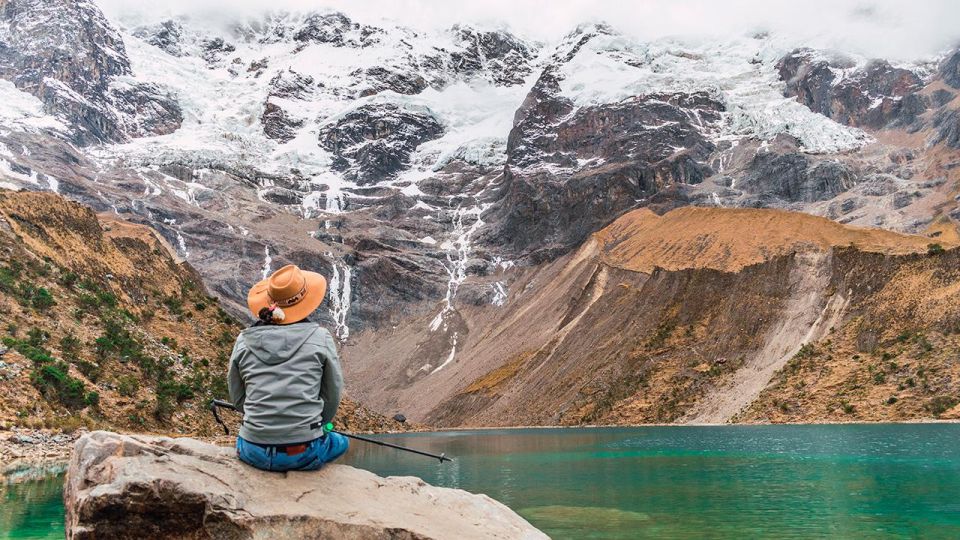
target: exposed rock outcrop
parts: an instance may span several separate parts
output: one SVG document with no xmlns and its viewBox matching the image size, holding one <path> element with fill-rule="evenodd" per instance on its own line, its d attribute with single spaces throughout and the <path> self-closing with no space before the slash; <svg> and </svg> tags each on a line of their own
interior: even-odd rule
<svg viewBox="0 0 960 540">
<path fill-rule="evenodd" d="M 385 103 L 364 105 L 342 116 L 333 124 L 325 127 L 320 134 L 320 144 L 335 154 L 334 168 L 360 184 L 373 183 L 391 178 L 404 168 L 412 153 L 420 144 L 436 138 L 443 133 L 443 127 L 429 112 Z"/>
<path fill-rule="evenodd" d="M 557 50 L 518 110 L 507 143 L 507 156 L 500 202 L 491 214 L 497 224 L 488 241 L 526 251 L 532 246 L 562 253 L 626 210 L 651 197 L 672 184 L 697 184 L 713 172 L 704 162 L 715 147 L 707 135 L 719 122 L 724 105 L 705 92 L 637 95 L 617 102 L 587 106 L 579 105 L 563 93 L 564 69 L 589 41 L 615 32 L 604 24 L 582 27 L 567 37 Z"/>
<path fill-rule="evenodd" d="M 132 72 L 122 37 L 93 2 L 88 0 L 10 0 L 0 6 L 0 77 L 11 81 L 19 88 L 40 98 L 48 112 L 65 118 L 71 126 L 75 140 L 82 144 L 109 141 L 122 141 L 129 137 L 169 133 L 177 129 L 182 121 L 182 113 L 175 100 L 156 85 L 143 83 L 123 83 L 116 85 L 118 76 L 130 76 Z"/>
<path fill-rule="evenodd" d="M 193 29 L 186 28 L 177 20 L 169 19 L 156 24 L 137 27 L 132 31 L 133 35 L 149 44 L 159 48 L 171 55 L 178 57 L 197 55 L 212 64 L 222 59 L 223 55 L 236 51 L 234 45 L 217 36 L 207 36 Z"/>
<path fill-rule="evenodd" d="M 190 439 L 120 435 L 108 432 L 94 432 L 79 439 L 73 452 L 65 486 L 67 540 L 102 538 L 196 539 L 311 538 L 436 540 L 457 538 L 519 540 L 548 538 L 506 507 L 485 495 L 474 495 L 461 490 L 433 487 L 414 477 L 381 478 L 369 472 L 342 465 L 329 465 L 317 472 L 269 473 L 252 468 L 237 460 L 233 449 L 213 446 Z"/>
<path fill-rule="evenodd" d="M 813 110 L 842 123 L 853 126 L 879 129 L 889 125 L 910 126 L 928 107 L 925 97 L 916 93 L 924 84 L 916 73 L 907 69 L 895 67 L 883 60 L 875 60 L 858 69 L 851 60 L 840 57 L 828 58 L 819 52 L 808 49 L 797 49 L 779 61 L 777 67 L 781 79 L 786 82 L 784 96 L 797 96 L 798 100 Z"/>
<path fill-rule="evenodd" d="M 960 89 L 960 49 L 956 49 L 953 53 L 948 56 L 942 63 L 939 70 L 940 75 L 945 83 L 954 88 Z"/>
<path fill-rule="evenodd" d="M 296 135 L 296 130 L 303 126 L 304 121 L 293 117 L 278 105 L 271 101 L 266 101 L 261 118 L 265 133 L 269 138 L 283 142 L 287 142 L 293 139 Z"/>
<path fill-rule="evenodd" d="M 505 31 L 481 31 L 468 26 L 456 25 L 451 30 L 462 49 L 451 53 L 450 59 L 456 72 L 471 76 L 488 76 L 491 82 L 498 85 L 509 86 L 522 84 L 532 70 L 530 64 L 536 54 L 536 48 Z"/>
<path fill-rule="evenodd" d="M 377 34 L 383 31 L 375 27 L 357 24 L 342 13 L 329 13 L 327 14 L 312 14 L 307 17 L 303 25 L 294 34 L 293 39 L 298 42 L 330 44 L 339 47 L 361 47 L 375 42 Z"/>
<path fill-rule="evenodd" d="M 953 149 L 960 149 L 960 110 L 954 110 L 944 109 L 939 111 L 934 115 L 933 120 L 934 133 L 930 143 L 934 144 L 938 144 L 942 143 Z"/>
<path fill-rule="evenodd" d="M 851 188 L 855 184 L 856 175 L 845 165 L 838 161 L 825 161 L 813 162 L 805 155 L 798 153 L 777 154 L 773 153 L 759 153 L 754 159 L 750 167 L 739 184 L 746 193 L 757 194 L 761 201 L 765 197 L 773 197 L 792 202 L 812 202 L 829 199 Z"/>
</svg>

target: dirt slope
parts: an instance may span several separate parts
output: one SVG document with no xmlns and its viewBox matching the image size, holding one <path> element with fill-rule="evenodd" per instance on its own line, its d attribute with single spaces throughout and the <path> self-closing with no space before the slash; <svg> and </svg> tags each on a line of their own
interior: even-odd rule
<svg viewBox="0 0 960 540">
<path fill-rule="evenodd" d="M 601 243 L 604 263 L 629 270 L 649 273 L 656 267 L 671 270 L 698 268 L 735 272 L 747 266 L 764 262 L 776 257 L 807 250 L 826 251 L 832 248 L 848 246 L 866 252 L 904 254 L 924 251 L 931 240 L 926 237 L 900 234 L 886 230 L 848 227 L 822 217 L 779 210 L 743 208 L 739 209 L 683 207 L 660 216 L 647 209 L 638 210 L 625 215 L 595 235 Z"/>
</svg>

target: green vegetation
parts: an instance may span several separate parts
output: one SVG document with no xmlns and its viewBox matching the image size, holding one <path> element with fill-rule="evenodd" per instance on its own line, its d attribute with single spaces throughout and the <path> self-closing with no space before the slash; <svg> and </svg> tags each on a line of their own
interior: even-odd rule
<svg viewBox="0 0 960 540">
<path fill-rule="evenodd" d="M 128 375 L 126 376 L 122 376 L 118 379 L 117 386 L 117 390 L 120 395 L 124 397 L 133 397 L 139 390 L 140 386 L 138 380 L 134 377 Z"/>
<path fill-rule="evenodd" d="M 60 277 L 59 282 L 64 288 L 69 289 L 73 289 L 79 280 L 79 275 L 71 271 L 67 271 L 62 273 Z"/>
<path fill-rule="evenodd" d="M 649 339 L 647 342 L 647 346 L 652 349 L 656 349 L 661 348 L 672 334 L 675 328 L 674 323 L 665 322 L 661 322 L 658 326 L 655 332 Z"/>
<path fill-rule="evenodd" d="M 163 305 L 165 305 L 171 313 L 177 316 L 178 318 L 184 315 L 183 307 L 183 303 L 181 299 L 175 296 L 167 296 L 163 301 Z"/>
<path fill-rule="evenodd" d="M 235 338 L 232 332 L 228 330 L 223 330 L 217 338 L 215 342 L 217 346 L 224 347 L 230 345 L 234 342 Z"/>
<path fill-rule="evenodd" d="M 816 348 L 813 344 L 803 343 L 794 357 L 802 359 L 813 357 L 817 354 Z"/>
<path fill-rule="evenodd" d="M 115 278 L 102 271 L 85 273 L 61 266 L 52 259 L 41 259 L 31 254 L 27 244 L 0 239 L 0 301 L 6 302 L 8 313 L 0 333 L 0 342 L 26 359 L 20 377 L 36 388 L 42 399 L 18 410 L 15 425 L 72 428 L 95 425 L 126 416 L 137 428 L 169 421 L 187 401 L 227 397 L 225 365 L 235 334 L 217 323 L 233 326 L 237 323 L 219 306 L 216 298 L 203 294 L 199 283 L 167 275 L 162 283 L 154 276 Z M 163 339 L 154 328 L 169 328 L 167 320 L 180 319 L 205 311 L 214 328 L 168 329 Z M 121 402 L 122 412 L 116 410 L 111 399 L 120 395 L 128 400 Z M 140 302 L 137 307 L 126 306 L 122 301 L 128 296 Z M 118 286 L 122 281 L 126 292 L 121 297 Z M 168 348 L 158 347 L 155 337 Z M 171 283 L 180 289 L 167 290 Z M 154 317 L 163 321 L 154 326 Z M 161 249 L 156 256 L 167 256 Z"/>
<path fill-rule="evenodd" d="M 953 396 L 937 396 L 929 400 L 925 405 L 925 409 L 929 411 L 933 416 L 938 417 L 945 412 L 957 404 L 960 400 Z"/>
<path fill-rule="evenodd" d="M 91 391 L 86 394 L 84 399 L 87 405 L 95 408 L 99 407 L 99 403 L 100 399 L 99 393 L 95 391 Z"/>
<path fill-rule="evenodd" d="M 8 294 L 16 296 L 18 288 L 17 280 L 21 277 L 23 270 L 23 266 L 18 262 L 14 260 L 9 262 L 6 266 L 0 268 L 0 290 Z"/>
<path fill-rule="evenodd" d="M 54 399 L 71 408 L 80 408 L 94 403 L 86 399 L 84 383 L 69 374 L 69 368 L 68 364 L 53 357 L 51 353 L 42 346 L 49 338 L 49 333 L 37 328 L 32 328 L 28 333 L 28 340 L 20 340 L 13 337 L 6 337 L 2 340 L 5 346 L 12 348 L 33 362 L 33 367 L 30 374 L 30 381 L 46 399 Z"/>
<path fill-rule="evenodd" d="M 68 374 L 68 365 L 60 360 L 52 363 L 40 366 L 31 373 L 31 383 L 48 399 L 54 397 L 66 406 L 73 408 L 80 408 L 89 403 L 85 402 L 85 389 L 82 382 Z"/>
<path fill-rule="evenodd" d="M 104 319 L 104 331 L 102 335 L 95 339 L 94 343 L 97 355 L 103 360 L 111 358 L 118 358 L 121 362 L 134 361 L 141 362 L 145 359 L 142 345 L 131 333 L 120 320 L 113 318 Z"/>
<path fill-rule="evenodd" d="M 75 357 L 79 354 L 81 347 L 81 341 L 71 332 L 60 339 L 60 348 L 61 352 L 64 356 Z"/>
<path fill-rule="evenodd" d="M 31 305 L 39 311 L 44 312 L 55 305 L 56 305 L 56 302 L 53 298 L 52 294 L 44 287 L 33 289 L 33 293 L 31 299 Z"/>
<path fill-rule="evenodd" d="M 98 364 L 81 359 L 72 359 L 71 361 L 83 375 L 92 382 L 97 382 L 102 374 L 102 370 L 99 364 Z"/>
<path fill-rule="evenodd" d="M 931 243 L 927 245 L 928 252 L 927 250 L 928 255 L 933 256 L 942 254 L 946 251 L 941 244 L 937 243 Z"/>
<path fill-rule="evenodd" d="M 5 346 L 15 350 L 31 361 L 37 366 L 55 362 L 55 360 L 48 351 L 38 344 L 33 340 L 21 340 L 11 337 L 5 337 L 2 341 Z"/>
</svg>

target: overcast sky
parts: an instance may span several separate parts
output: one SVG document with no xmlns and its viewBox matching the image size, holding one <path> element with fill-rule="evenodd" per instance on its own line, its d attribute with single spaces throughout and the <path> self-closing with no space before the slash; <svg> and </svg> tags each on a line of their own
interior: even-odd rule
<svg viewBox="0 0 960 540">
<path fill-rule="evenodd" d="M 458 22 L 503 25 L 525 36 L 546 41 L 555 40 L 582 22 L 602 20 L 641 39 L 652 39 L 668 35 L 722 35 L 766 29 L 818 47 L 830 46 L 853 53 L 906 60 L 928 56 L 960 41 L 960 1 L 950 0 L 629 0 L 481 0 L 466 2 L 449 0 L 95 0 L 115 20 L 132 21 L 131 17 L 155 19 L 163 16 L 184 15 L 212 22 L 230 18 L 251 16 L 269 9 L 299 11 L 328 8 L 342 11 L 361 22 L 376 24 L 387 20 L 422 29 L 446 27 Z"/>
</svg>

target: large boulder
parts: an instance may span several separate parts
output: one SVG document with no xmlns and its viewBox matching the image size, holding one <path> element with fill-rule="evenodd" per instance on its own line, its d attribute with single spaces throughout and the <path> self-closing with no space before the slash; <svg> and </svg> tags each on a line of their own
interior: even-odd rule
<svg viewBox="0 0 960 540">
<path fill-rule="evenodd" d="M 331 465 L 318 472 L 269 473 L 255 469 L 236 460 L 234 449 L 210 445 L 193 439 L 123 435 L 100 431 L 88 434 L 77 441 L 70 463 L 65 487 L 66 539 L 115 538 L 189 539 L 268 539 L 291 538 L 385 539 L 501 538 L 506 539 L 538 539 L 547 537 L 503 505 L 486 496 L 453 489 L 434 487 L 412 477 L 381 478 L 372 473 L 342 465 Z"/>
</svg>

